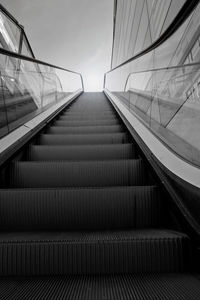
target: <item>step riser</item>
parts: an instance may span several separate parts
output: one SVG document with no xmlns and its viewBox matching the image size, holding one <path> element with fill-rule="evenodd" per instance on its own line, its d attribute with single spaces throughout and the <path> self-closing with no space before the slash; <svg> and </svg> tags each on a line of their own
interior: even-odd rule
<svg viewBox="0 0 200 300">
<path fill-rule="evenodd" d="M 115 117 L 119 116 L 114 112 L 112 111 L 106 112 L 102 112 L 102 110 L 101 109 L 97 109 L 96 111 L 88 109 L 87 110 L 81 111 L 77 112 L 79 111 L 72 111 L 64 112 L 59 116 L 72 116 L 70 117 L 79 116 L 83 116 L 88 118 L 95 117 L 93 118 L 99 117 L 103 118 L 104 117 L 111 117 L 111 116 Z"/>
<path fill-rule="evenodd" d="M 54 122 L 54 126 L 60 126 L 62 127 L 67 126 L 71 127 L 72 126 L 103 126 L 116 125 L 120 125 L 120 122 L 118 121 L 95 121 L 97 120 L 89 121 L 82 121 L 84 122 L 78 121 L 63 121 L 57 120 L 59 121 Z"/>
<path fill-rule="evenodd" d="M 85 104 L 78 107 L 79 106 L 74 107 L 76 106 L 71 107 L 63 112 L 65 113 L 76 114 L 80 114 L 85 113 L 87 116 L 88 112 L 92 112 L 93 114 L 97 114 L 99 113 L 103 115 L 104 114 L 113 114 L 116 112 L 113 109 L 107 106 L 97 105 L 96 106 L 91 104 L 87 105 Z"/>
<path fill-rule="evenodd" d="M 32 146 L 27 156 L 27 160 L 34 161 L 54 161 L 69 160 L 73 161 L 78 160 L 105 160 L 122 159 L 126 159 L 137 158 L 137 156 L 134 148 L 131 144 L 129 145 L 108 145 L 100 146 L 102 145 L 94 146 Z"/>
<path fill-rule="evenodd" d="M 98 230 L 130 228 L 142 228 L 150 226 L 157 227 L 160 223 L 162 217 L 161 202 L 161 197 L 159 191 L 153 187 L 134 187 L 136 188 L 97 189 L 61 190 L 46 190 L 0 191 L 0 224 L 1 230 L 43 230 L 79 230 L 90 230 L 88 229 Z"/>
<path fill-rule="evenodd" d="M 114 116 L 107 116 L 109 117 L 103 116 L 98 116 L 100 115 L 92 116 L 86 116 L 82 115 L 72 116 L 70 114 L 68 115 L 64 115 L 58 116 L 60 117 L 56 120 L 65 121 L 74 121 L 72 122 L 78 121 L 82 121 L 80 122 L 87 121 L 119 121 L 119 118 L 118 118 Z"/>
<path fill-rule="evenodd" d="M 78 243 L 72 242 L 66 243 L 65 241 L 55 242 L 43 242 L 37 243 L 31 242 L 7 244 L 0 244 L 0 255 L 3 259 L 0 265 L 0 276 L 24 276 L 47 275 L 85 274 L 104 274 L 135 273 L 180 272 L 185 269 L 183 261 L 188 253 L 183 253 L 184 243 L 180 240 L 171 240 L 165 240 L 165 248 L 162 240 L 132 241 L 123 241 L 113 242 L 115 241 L 93 242 L 89 241 L 85 243 L 79 242 Z"/>
<path fill-rule="evenodd" d="M 51 128 L 47 129 L 47 133 L 52 134 L 77 134 L 102 133 L 115 133 L 124 132 L 124 127 L 115 125 L 111 126 L 99 126 L 91 127 L 93 126 L 75 127 L 60 127 L 52 126 Z"/>
<path fill-rule="evenodd" d="M 73 162 L 69 163 L 61 162 L 22 162 L 14 164 L 10 169 L 8 178 L 10 182 L 8 183 L 10 187 L 26 188 L 31 187 L 42 187 L 46 188 L 51 187 L 80 187 L 127 186 L 143 185 L 148 184 L 147 179 L 147 173 L 145 170 L 141 160 L 130 160 L 126 161 L 123 160 L 119 161 L 104 161 L 94 162 L 90 161 L 84 162 Z"/>
<path fill-rule="evenodd" d="M 62 113 L 61 116 L 66 115 L 75 116 L 73 115 L 78 115 L 82 116 L 83 115 L 87 117 L 90 117 L 95 116 L 93 117 L 100 116 L 117 116 L 117 114 L 116 113 L 112 111 L 109 111 L 105 112 L 107 111 L 102 112 L 101 108 L 96 110 L 92 110 L 88 108 L 87 110 L 76 111 L 72 111 L 72 110 L 67 112 L 67 111 Z"/>
<path fill-rule="evenodd" d="M 39 142 L 42 145 L 80 145 L 99 144 L 97 145 L 104 144 L 114 144 L 127 143 L 129 140 L 128 135 L 123 133 L 117 133 L 115 134 L 97 134 L 99 135 L 94 134 L 72 135 L 55 135 L 45 134 L 40 137 Z"/>
</svg>

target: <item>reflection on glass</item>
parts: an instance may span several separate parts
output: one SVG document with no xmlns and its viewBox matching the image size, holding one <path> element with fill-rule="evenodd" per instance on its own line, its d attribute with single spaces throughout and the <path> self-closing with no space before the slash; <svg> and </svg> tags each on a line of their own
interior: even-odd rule
<svg viewBox="0 0 200 300">
<path fill-rule="evenodd" d="M 82 88 L 81 79 L 79 74 L 64 71 L 48 66 L 30 61 L 20 59 L 0 54 L 0 61 L 1 83 L 0 94 L 0 109 L 1 113 L 0 126 L 0 136 L 17 127 L 26 118 L 28 121 L 28 116 L 32 113 L 36 114 L 41 112 L 46 107 L 60 100 L 71 92 L 74 92 Z"/>
<path fill-rule="evenodd" d="M 19 47 L 20 35 L 21 32 L 18 26 L 12 22 L 9 18 L 5 16 L 3 12 L 0 11 L 0 47 L 10 51 L 17 52 L 19 51 Z"/>
<path fill-rule="evenodd" d="M 24 34 L 23 36 L 22 45 L 21 54 L 22 54 L 29 57 L 33 57 L 32 53 L 29 46 L 26 38 Z"/>
<path fill-rule="evenodd" d="M 200 64 L 191 64 L 180 67 L 174 67 L 129 74 L 129 75 L 125 91 L 114 91 L 114 93 L 132 113 L 136 115 L 145 123 L 169 145 L 180 154 L 194 163 L 200 165 L 200 141 L 199 137 L 200 127 Z"/>
<path fill-rule="evenodd" d="M 0 48 L 2 48 L 9 51 L 19 53 L 29 57 L 33 57 L 32 52 L 26 38 L 24 31 L 22 30 L 20 26 L 19 26 L 0 10 Z"/>
<path fill-rule="evenodd" d="M 170 143 L 170 139 L 174 143 L 172 146 L 179 150 L 179 154 L 181 154 L 197 164 L 200 165 L 199 157 L 200 159 L 200 139 L 198 138 L 200 130 L 200 74 L 200 64 L 197 64 L 180 67 L 173 67 L 169 69 L 153 70 L 153 71 L 131 74 L 127 87 L 126 97 L 130 103 L 129 104 L 130 110 L 135 113 L 153 129 L 157 133 L 162 133 L 164 138 L 171 138 L 166 142 Z M 184 143 L 187 143 L 187 147 L 184 147 Z M 191 150 L 186 153 L 187 148 Z"/>
</svg>

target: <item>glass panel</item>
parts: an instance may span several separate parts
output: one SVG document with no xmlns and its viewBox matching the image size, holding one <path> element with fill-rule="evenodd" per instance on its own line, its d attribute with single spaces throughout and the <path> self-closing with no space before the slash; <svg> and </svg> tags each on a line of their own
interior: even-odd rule
<svg viewBox="0 0 200 300">
<path fill-rule="evenodd" d="M 9 19 L 4 13 L 0 11 L 0 47 L 13 52 L 17 52 L 19 51 L 19 47 L 20 37 L 21 32 L 20 28 Z"/>
<path fill-rule="evenodd" d="M 120 31 L 122 21 L 120 20 L 123 20 L 122 13 L 121 14 L 122 8 L 122 3 L 120 0 L 117 5 L 118 5 L 119 9 L 117 9 L 116 15 L 116 19 L 119 21 L 115 23 L 115 37 L 114 44 L 113 61 L 113 65 L 117 64 L 118 62 L 118 58 L 120 43 L 120 37 L 121 29 Z"/>
<path fill-rule="evenodd" d="M 126 34 L 125 42 L 123 41 L 121 41 L 122 45 L 123 43 L 126 50 L 124 53 L 124 55 L 121 59 L 123 62 L 125 57 L 128 58 L 129 56 L 128 50 L 130 38 L 131 38 L 132 25 L 136 11 L 135 12 L 137 0 L 132 0 L 130 4 L 130 8 L 126 17 L 124 18 L 127 19 L 127 23 Z"/>
<path fill-rule="evenodd" d="M 146 2 L 148 10 L 149 15 L 150 17 L 154 8 L 155 3 L 159 0 L 150 0 L 152 1 L 146 0 Z"/>
<path fill-rule="evenodd" d="M 25 36 L 23 36 L 22 46 L 21 53 L 21 54 L 29 57 L 33 57 L 32 53 L 29 46 Z"/>
<path fill-rule="evenodd" d="M 134 51 L 135 55 L 136 54 L 142 50 L 142 47 L 144 43 L 145 35 L 146 34 L 149 22 L 148 17 L 146 3 L 145 1 L 144 5 L 140 23 L 138 32 L 137 36 L 136 45 Z"/>
<path fill-rule="evenodd" d="M 154 41 L 159 38 L 163 25 L 165 19 L 168 12 L 169 7 L 171 3 L 171 0 L 167 0 L 163 1 L 164 0 L 159 0 L 154 3 L 154 8 L 153 6 L 152 13 L 150 19 L 150 29 L 153 42 Z"/>
<path fill-rule="evenodd" d="M 13 57 L 0 54 L 1 90 L 0 91 L 0 110 L 1 114 L 0 125 L 0 136 L 1 136 L 12 130 L 30 119 L 37 114 L 41 113 L 47 107 L 55 103 L 71 93 L 76 91 L 82 88 L 81 79 L 79 74 L 74 73 L 54 68 L 49 66 L 15 58 Z"/>
<path fill-rule="evenodd" d="M 186 0 L 154 0 L 117 0 L 117 9 L 115 23 L 114 41 L 113 54 L 113 59 L 112 66 L 113 68 L 127 60 L 143 50 L 149 46 L 153 42 L 160 37 L 162 33 L 166 30 L 179 11 L 182 7 Z"/>
<path fill-rule="evenodd" d="M 4 98 L 4 94 L 6 91 L 4 88 L 4 82 L 1 76 L 0 81 L 0 136 L 4 135 L 8 133 L 7 120 L 7 114 L 5 104 Z"/>
<path fill-rule="evenodd" d="M 167 68 L 132 74 L 129 79 L 129 83 L 127 86 L 127 92 L 131 101 L 131 111 L 138 113 L 138 108 L 140 111 L 139 116 L 150 125 L 151 129 L 158 134 L 162 133 L 163 134 L 162 138 L 165 139 L 169 137 L 174 144 L 170 144 L 170 140 L 165 140 L 171 147 L 188 159 L 193 162 L 200 164 L 200 139 L 198 137 L 200 130 L 199 113 L 200 115 L 200 64 L 193 64 L 187 66 Z M 184 147 L 184 142 L 190 145 L 190 152 L 188 147 Z"/>
<path fill-rule="evenodd" d="M 144 4 L 144 0 L 139 0 L 141 1 L 137 1 L 136 4 L 135 13 L 132 25 L 131 35 L 129 41 L 128 52 L 128 56 L 129 58 L 133 56 L 135 52 L 135 45 L 139 28 L 141 19 L 142 12 Z M 124 42 L 122 41 L 121 41 L 122 43 Z"/>
<path fill-rule="evenodd" d="M 145 49 L 152 44 L 152 39 L 150 31 L 150 28 L 147 28 L 147 29 L 144 42 L 142 49 Z"/>
<path fill-rule="evenodd" d="M 169 9 L 167 13 L 166 18 L 163 25 L 162 29 L 161 34 L 166 30 L 173 20 L 174 18 L 178 13 L 184 4 L 185 2 L 185 0 L 180 0 L 176 1 L 171 1 L 171 3 Z"/>
</svg>

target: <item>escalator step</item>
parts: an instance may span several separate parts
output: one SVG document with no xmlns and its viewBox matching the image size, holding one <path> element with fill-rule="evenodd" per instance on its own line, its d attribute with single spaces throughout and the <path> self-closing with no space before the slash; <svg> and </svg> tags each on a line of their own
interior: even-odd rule
<svg viewBox="0 0 200 300">
<path fill-rule="evenodd" d="M 64 120 L 57 120 L 54 124 L 54 126 L 62 126 L 60 127 L 69 126 L 100 126 L 119 125 L 119 120 L 101 120 L 86 120 L 82 121 L 78 120 L 70 120 L 72 121 Z"/>
<path fill-rule="evenodd" d="M 1 230 L 56 230 L 92 230 L 101 230 L 131 228 L 142 228 L 150 226 L 156 227 L 160 224 L 163 217 L 163 206 L 161 207 L 161 197 L 159 189 L 154 186 L 148 186 L 140 187 L 134 187 L 97 188 L 61 189 L 22 189 L 0 190 L 0 224 Z"/>
<path fill-rule="evenodd" d="M 100 108 L 99 110 L 95 111 L 93 110 L 89 110 L 81 112 L 71 111 L 67 113 L 63 113 L 59 116 L 67 117 L 82 118 L 82 117 L 90 119 L 90 118 L 94 119 L 92 118 L 102 119 L 107 118 L 105 119 L 114 118 L 118 118 L 118 116 L 115 112 L 111 112 L 105 113 L 107 112 L 102 112 Z"/>
<path fill-rule="evenodd" d="M 71 145 L 92 144 L 113 144 L 126 143 L 130 140 L 129 139 L 128 135 L 125 133 L 107 133 L 101 134 L 99 133 L 98 135 L 94 134 L 88 134 L 74 135 L 66 134 L 68 135 L 60 134 L 62 135 L 48 134 L 42 134 L 37 142 L 44 145 Z"/>
<path fill-rule="evenodd" d="M 109 159 L 122 159 L 137 158 L 137 156 L 133 144 L 116 144 L 112 145 L 79 145 L 73 146 L 51 146 L 53 145 L 41 146 L 35 145 L 31 147 L 29 151 L 27 156 L 27 160 L 36 161 L 49 161 L 74 160 L 96 160 L 100 159 L 104 160 Z"/>
<path fill-rule="evenodd" d="M 53 134 L 73 134 L 92 133 L 109 133 L 122 132 L 124 131 L 124 127 L 120 125 L 113 125 L 109 126 L 86 126 L 82 127 L 82 126 L 73 127 L 69 127 L 53 126 L 48 129 L 47 130 L 48 133 Z"/>
<path fill-rule="evenodd" d="M 84 104 L 83 106 L 76 106 L 71 107 L 63 113 L 81 114 L 82 113 L 86 115 L 91 113 L 96 114 L 100 113 L 101 115 L 106 114 L 114 114 L 116 113 L 114 109 L 108 106 L 104 106 L 104 107 L 101 105 L 92 106 L 91 104 L 87 105 Z"/>
<path fill-rule="evenodd" d="M 64 114 L 70 113 L 75 114 L 82 114 L 82 113 L 86 115 L 90 112 L 94 113 L 92 114 L 96 114 L 100 113 L 101 115 L 108 114 L 115 114 L 115 110 L 114 112 L 113 108 L 109 108 L 108 106 L 104 107 L 101 105 L 92 106 L 91 104 L 87 105 L 84 104 L 83 106 L 72 106 L 68 109 L 63 111 Z"/>
<path fill-rule="evenodd" d="M 95 112 L 96 111 L 89 111 L 89 110 L 85 112 L 76 112 L 71 111 L 65 112 L 60 115 L 62 117 L 74 117 L 95 118 L 110 118 L 114 117 L 114 118 L 118 117 L 116 113 L 114 112 L 102 112 L 100 108 L 99 110 Z"/>
<path fill-rule="evenodd" d="M 71 116 L 71 114 L 67 115 L 61 115 L 57 118 L 60 120 L 65 121 L 82 121 L 80 122 L 85 121 L 119 121 L 119 118 L 113 115 L 114 116 L 107 116 L 109 117 L 98 115 L 96 115 L 92 116 L 94 115 L 87 116 L 83 115 Z"/>
<path fill-rule="evenodd" d="M 102 231 L 90 232 L 86 231 L 52 232 L 45 231 L 35 232 L 16 232 L 0 233 L 0 255 L 1 259 L 0 270 L 0 276 L 23 276 L 46 275 L 83 274 L 104 274 L 137 273 L 180 272 L 186 270 L 191 257 L 189 242 L 189 238 L 184 234 L 177 232 L 165 230 L 153 230 Z"/>
<path fill-rule="evenodd" d="M 8 178 L 8 183 L 10 187 L 16 187 L 20 188 L 31 187 L 45 188 L 52 187 L 85 187 L 118 186 L 143 185 L 148 184 L 148 174 L 144 167 L 142 160 L 138 159 L 134 160 L 98 161 L 61 162 L 13 162 L 8 170 L 8 174 L 6 178 Z"/>
<path fill-rule="evenodd" d="M 61 116 L 80 116 L 80 117 L 82 116 L 90 118 L 91 117 L 95 117 L 95 118 L 99 116 L 100 117 L 102 118 L 105 117 L 117 116 L 115 112 L 113 110 L 108 112 L 104 112 L 100 109 L 96 110 L 98 111 L 90 110 L 89 109 L 84 111 L 83 110 L 79 111 L 75 111 L 69 110 L 65 112 L 62 113 Z"/>
</svg>

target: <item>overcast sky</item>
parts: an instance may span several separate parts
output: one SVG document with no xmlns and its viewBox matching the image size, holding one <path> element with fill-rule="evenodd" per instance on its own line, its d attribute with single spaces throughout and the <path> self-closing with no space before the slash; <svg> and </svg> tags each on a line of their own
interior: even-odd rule
<svg viewBox="0 0 200 300">
<path fill-rule="evenodd" d="M 14 16 L 24 27 L 36 58 L 70 69 L 83 73 L 84 78 L 85 88 L 86 91 L 102 90 L 103 80 L 103 74 L 110 68 L 113 22 L 113 0 L 0 0 L 0 3 L 11 12 Z"/>
</svg>

